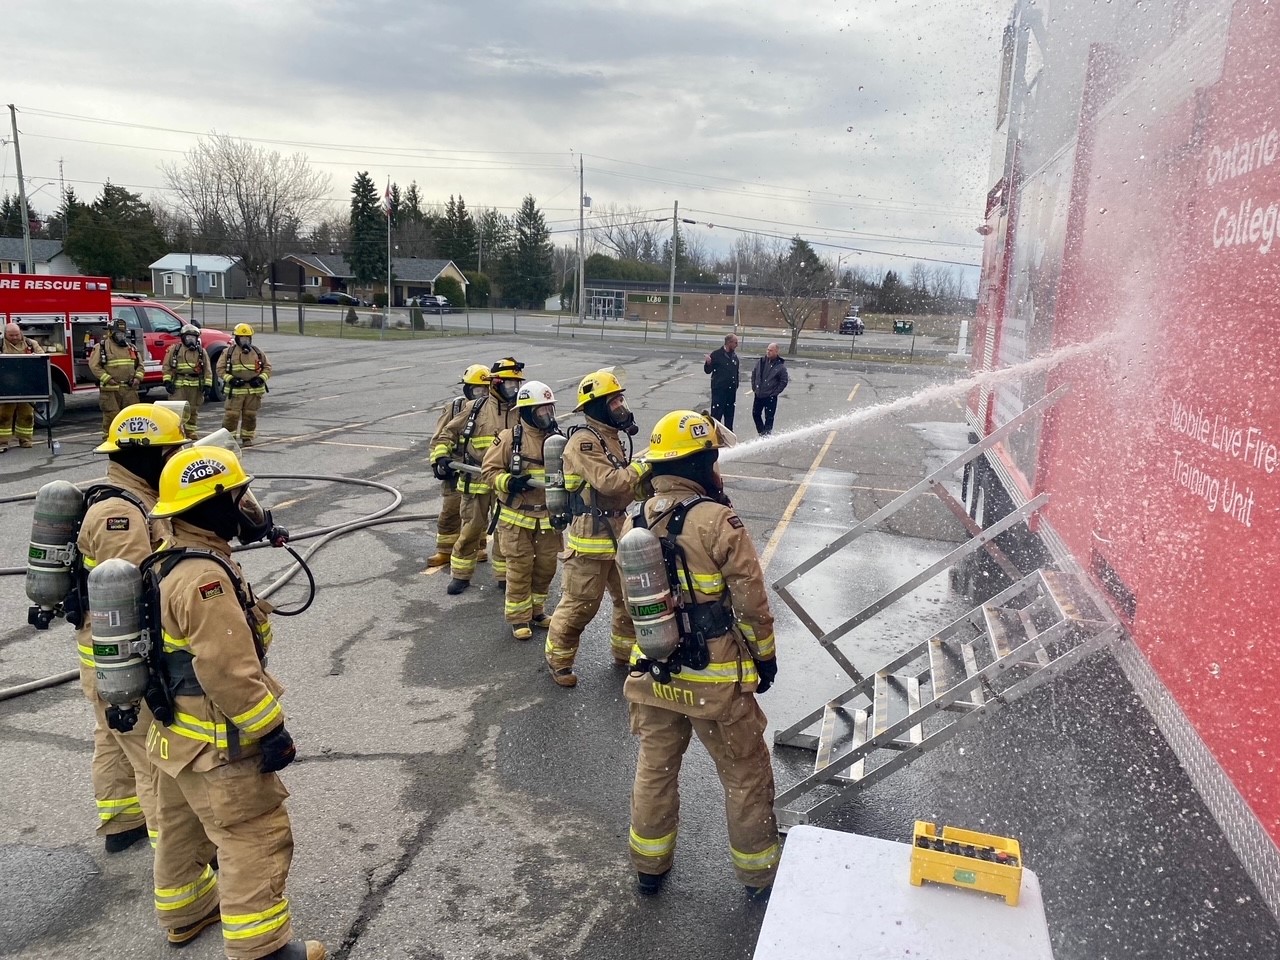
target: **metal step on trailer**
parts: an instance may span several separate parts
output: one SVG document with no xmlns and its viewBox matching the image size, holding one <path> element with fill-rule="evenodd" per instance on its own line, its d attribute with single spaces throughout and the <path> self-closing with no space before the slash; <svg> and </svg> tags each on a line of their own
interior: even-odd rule
<svg viewBox="0 0 1280 960">
<path fill-rule="evenodd" d="M 776 744 L 815 750 L 813 772 L 777 796 L 776 803 L 781 828 L 808 823 L 821 811 L 856 789 L 872 785 L 985 717 L 994 714 L 1119 637 L 1120 627 L 1107 609 L 1098 607 L 1075 575 L 1048 569 L 1035 571 L 883 667 L 790 728 L 775 735 Z M 804 732 L 817 725 L 817 737 Z"/>
</svg>

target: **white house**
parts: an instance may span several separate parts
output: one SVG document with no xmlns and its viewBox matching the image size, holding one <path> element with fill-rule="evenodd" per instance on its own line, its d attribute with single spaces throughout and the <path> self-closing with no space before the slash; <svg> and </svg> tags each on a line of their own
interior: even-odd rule
<svg viewBox="0 0 1280 960">
<path fill-rule="evenodd" d="M 81 275 L 81 270 L 63 251 L 63 243 L 59 240 L 32 239 L 31 244 L 32 250 L 33 270 L 36 275 Z M 0 273 L 25 273 L 24 242 L 22 238 L 2 237 L 0 241 Z"/>
</svg>

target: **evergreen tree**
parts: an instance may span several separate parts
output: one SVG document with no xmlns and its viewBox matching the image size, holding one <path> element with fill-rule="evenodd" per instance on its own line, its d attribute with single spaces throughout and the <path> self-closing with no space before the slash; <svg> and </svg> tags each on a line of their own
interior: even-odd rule
<svg viewBox="0 0 1280 960">
<path fill-rule="evenodd" d="M 64 208 L 69 214 L 69 226 L 64 246 L 65 251 L 85 274 L 107 276 L 113 278 L 146 278 L 150 264 L 164 254 L 167 246 L 152 209 L 140 196 L 108 182 L 104 185 L 102 193 L 89 208 L 64 200 Z"/>
<path fill-rule="evenodd" d="M 452 260 L 461 267 L 468 267 L 476 263 L 477 251 L 477 238 L 476 225 L 461 196 L 455 198 L 451 195 L 446 205 L 444 216 L 437 225 L 440 256 Z"/>
<path fill-rule="evenodd" d="M 475 218 L 476 223 L 478 248 L 477 253 L 477 262 L 483 267 L 487 264 L 490 268 L 481 272 L 492 273 L 492 265 L 499 263 L 509 248 L 512 241 L 513 231 L 511 219 L 494 208 L 482 209 Z"/>
<path fill-rule="evenodd" d="M 541 308 L 555 287 L 553 272 L 553 252 L 549 230 L 533 196 L 526 195 L 515 218 L 513 244 L 501 263 L 504 299 L 518 306 Z"/>
<path fill-rule="evenodd" d="M 359 172 L 353 182 L 350 221 L 350 249 L 345 256 L 352 270 L 355 283 L 367 287 L 381 279 L 385 279 L 387 273 L 386 222 L 376 186 L 367 172 Z"/>
<path fill-rule="evenodd" d="M 410 185 L 405 192 L 403 200 L 405 219 L 410 222 L 421 222 L 424 218 L 424 213 L 420 193 L 415 180 Z"/>
<path fill-rule="evenodd" d="M 0 236 L 9 237 L 23 237 L 23 230 L 20 199 L 16 194 L 5 193 L 0 202 Z"/>
<path fill-rule="evenodd" d="M 404 200 L 397 183 L 391 182 L 389 189 L 389 199 L 390 213 L 393 229 L 401 223 L 404 210 Z"/>
</svg>

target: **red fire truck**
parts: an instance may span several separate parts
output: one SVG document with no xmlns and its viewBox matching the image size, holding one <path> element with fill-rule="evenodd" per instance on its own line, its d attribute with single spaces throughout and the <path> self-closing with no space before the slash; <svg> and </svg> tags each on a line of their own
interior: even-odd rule
<svg viewBox="0 0 1280 960">
<path fill-rule="evenodd" d="M 1273 910 L 1280 907 L 1280 594 L 1280 394 L 1275 381 L 1280 359 L 1280 167 L 1280 18 L 1273 6 L 1251 2 L 1088 4 L 1079 17 L 1050 4 L 1019 0 L 1006 31 L 990 189 L 981 232 L 985 240 L 973 364 L 979 372 L 1002 369 L 1070 345 L 1101 345 L 1046 374 L 975 391 L 967 412 L 974 435 L 986 436 L 1062 383 L 1070 388 L 1037 428 L 1023 429 L 987 455 L 970 507 L 985 525 L 1036 493 L 1051 498 L 1038 525 L 1039 541 L 1084 569 L 1133 637 L 1116 655 Z"/>
<path fill-rule="evenodd" d="M 0 322 L 17 322 L 27 336 L 40 342 L 51 356 L 54 392 L 49 403 L 40 412 L 40 425 L 56 423 L 65 412 L 65 394 L 98 388 L 88 366 L 90 352 L 104 337 L 109 319 L 125 318 L 132 340 L 141 350 L 146 372 L 143 390 L 160 386 L 162 377 L 161 363 L 169 347 L 178 339 L 179 328 L 187 321 L 162 304 L 136 295 L 112 293 L 108 278 L 76 276 L 0 275 Z M 233 338 L 223 331 L 201 330 L 202 342 L 213 364 Z M 221 384 L 214 382 L 220 400 Z"/>
</svg>

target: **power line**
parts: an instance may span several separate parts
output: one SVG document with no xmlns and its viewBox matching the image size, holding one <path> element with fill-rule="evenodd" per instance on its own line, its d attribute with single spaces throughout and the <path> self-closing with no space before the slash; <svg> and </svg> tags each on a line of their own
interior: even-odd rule
<svg viewBox="0 0 1280 960">
<path fill-rule="evenodd" d="M 949 246 L 980 250 L 983 245 L 957 241 L 950 241 L 869 233 L 838 228 L 821 228 L 826 235 L 846 234 L 852 239 L 885 240 L 903 243 Z M 814 229 L 812 225 L 744 216 L 733 214 L 689 208 L 689 212 L 779 226 L 799 227 L 805 229 Z M 710 227 L 724 227 L 728 224 L 705 224 Z"/>
</svg>

